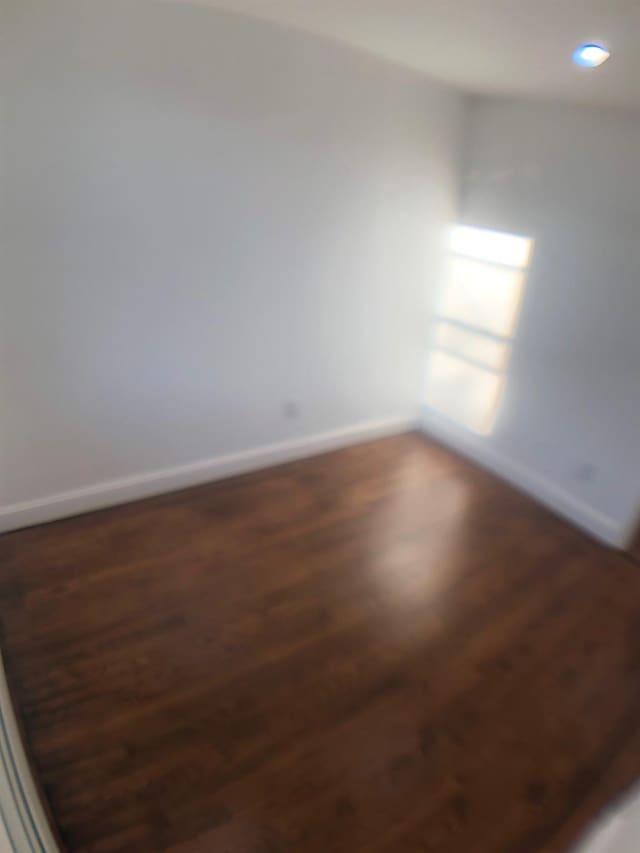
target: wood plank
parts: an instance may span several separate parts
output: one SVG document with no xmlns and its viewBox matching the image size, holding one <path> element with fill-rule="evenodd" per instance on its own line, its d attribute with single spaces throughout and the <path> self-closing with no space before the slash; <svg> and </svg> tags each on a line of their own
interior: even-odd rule
<svg viewBox="0 0 640 853">
<path fill-rule="evenodd" d="M 599 545 L 501 482 L 417 435 L 407 434 L 241 477 L 0 537 L 0 622 L 8 671 L 35 765 L 64 840 L 71 851 L 146 851 L 252 853 L 265 851 L 385 853 L 428 850 L 483 853 L 557 853 L 640 768 L 640 572 L 630 560 Z"/>
</svg>

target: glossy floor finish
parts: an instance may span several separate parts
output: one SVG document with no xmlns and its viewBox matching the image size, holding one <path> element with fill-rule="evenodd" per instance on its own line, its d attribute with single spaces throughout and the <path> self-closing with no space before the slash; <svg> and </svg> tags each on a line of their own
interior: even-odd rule
<svg viewBox="0 0 640 853">
<path fill-rule="evenodd" d="M 640 773 L 640 567 L 600 546 L 505 485 L 417 435 L 405 435 L 235 479 L 0 537 L 0 616 L 7 667 L 34 761 L 64 840 L 71 851 L 171 851 L 175 853 L 411 853 L 549 853 L 564 850 L 594 813 Z"/>
</svg>

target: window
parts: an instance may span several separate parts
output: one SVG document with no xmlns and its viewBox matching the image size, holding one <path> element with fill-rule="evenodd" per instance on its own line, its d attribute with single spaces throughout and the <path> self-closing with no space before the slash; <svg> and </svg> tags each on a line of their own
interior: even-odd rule
<svg viewBox="0 0 640 853">
<path fill-rule="evenodd" d="M 528 238 L 474 227 L 458 225 L 452 229 L 450 241 L 451 254 L 447 279 L 434 322 L 426 368 L 426 401 L 429 406 L 478 433 L 489 434 L 493 428 L 503 390 L 505 377 L 534 241 Z"/>
</svg>

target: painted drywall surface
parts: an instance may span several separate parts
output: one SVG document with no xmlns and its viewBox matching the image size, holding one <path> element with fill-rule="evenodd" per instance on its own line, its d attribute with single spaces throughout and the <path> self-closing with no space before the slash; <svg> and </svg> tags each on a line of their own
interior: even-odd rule
<svg viewBox="0 0 640 853">
<path fill-rule="evenodd" d="M 531 472 L 552 489 L 604 516 L 621 532 L 630 525 L 640 496 L 640 256 L 638 241 L 640 230 L 640 115 L 568 105 L 494 99 L 476 99 L 471 106 L 466 134 L 467 146 L 460 215 L 464 222 L 532 236 L 535 246 L 503 402 L 495 430 L 489 438 L 475 439 L 477 450 L 486 449 Z"/>
<path fill-rule="evenodd" d="M 463 98 L 414 74 L 327 42 L 203 7 L 138 0 L 22 0 L 5 6 L 3 72 L 3 231 L 0 327 L 3 367 L 0 383 L 0 507 L 125 477 L 365 422 L 416 413 L 427 294 L 435 275 L 444 223 L 451 217 L 455 198 Z"/>
<path fill-rule="evenodd" d="M 580 844 L 576 846 L 575 853 L 635 853 L 640 847 L 640 791 L 636 785 L 621 798 L 609 806 L 605 812 L 590 830 Z"/>
</svg>

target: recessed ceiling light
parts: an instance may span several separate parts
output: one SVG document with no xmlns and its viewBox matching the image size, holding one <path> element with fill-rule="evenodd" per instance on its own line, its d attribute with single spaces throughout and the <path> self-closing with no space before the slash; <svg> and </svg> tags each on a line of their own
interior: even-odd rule
<svg viewBox="0 0 640 853">
<path fill-rule="evenodd" d="M 601 65 L 608 60 L 611 54 L 609 50 L 602 46 L 597 44 L 584 44 L 577 48 L 573 54 L 573 60 L 575 64 L 585 67 L 596 67 Z"/>
</svg>

